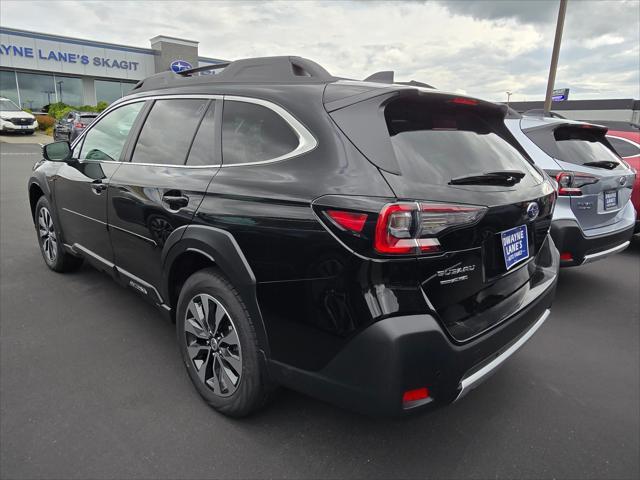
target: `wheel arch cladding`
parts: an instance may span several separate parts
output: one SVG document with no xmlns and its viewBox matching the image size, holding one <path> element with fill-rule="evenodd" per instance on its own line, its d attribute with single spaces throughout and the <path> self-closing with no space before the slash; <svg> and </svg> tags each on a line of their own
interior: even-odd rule
<svg viewBox="0 0 640 480">
<path fill-rule="evenodd" d="M 217 267 L 228 279 L 240 295 L 253 321 L 258 342 L 261 348 L 267 356 L 270 352 L 267 334 L 257 300 L 256 289 L 256 280 L 253 272 L 239 246 L 232 235 L 227 231 L 207 226 L 189 225 L 172 233 L 165 244 L 161 258 L 163 269 L 162 294 L 170 303 L 171 308 L 175 310 L 179 293 L 172 290 L 177 287 L 171 284 L 175 280 L 180 280 L 179 273 L 184 274 L 194 268 L 190 273 L 212 266 Z"/>
<path fill-rule="evenodd" d="M 29 186 L 29 196 L 30 206 L 32 217 L 35 223 L 35 208 L 38 201 L 41 196 L 44 196 L 44 191 L 37 182 L 32 181 Z"/>
</svg>

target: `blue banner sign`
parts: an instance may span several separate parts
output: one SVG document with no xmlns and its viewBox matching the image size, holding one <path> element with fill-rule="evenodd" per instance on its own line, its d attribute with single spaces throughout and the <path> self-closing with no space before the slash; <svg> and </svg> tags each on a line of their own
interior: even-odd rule
<svg viewBox="0 0 640 480">
<path fill-rule="evenodd" d="M 35 58 L 42 60 L 86 65 L 91 64 L 97 67 L 104 67 L 114 69 L 137 71 L 139 62 L 124 60 L 120 60 L 104 57 L 83 55 L 76 53 L 51 50 L 36 49 L 28 47 L 0 44 L 0 55 L 28 58 Z"/>
<path fill-rule="evenodd" d="M 557 89 L 553 90 L 552 95 L 552 101 L 556 102 L 557 101 L 563 101 L 568 100 L 569 94 L 569 90 L 570 89 L 567 88 L 563 89 Z"/>
</svg>

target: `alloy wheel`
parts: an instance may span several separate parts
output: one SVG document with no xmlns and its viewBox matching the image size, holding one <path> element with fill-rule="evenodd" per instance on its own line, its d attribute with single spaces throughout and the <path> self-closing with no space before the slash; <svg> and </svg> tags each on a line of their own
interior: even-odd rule
<svg viewBox="0 0 640 480">
<path fill-rule="evenodd" d="M 38 229 L 41 240 L 41 247 L 49 263 L 54 263 L 57 255 L 57 238 L 52 217 L 49 211 L 46 207 L 42 207 L 39 212 L 38 219 Z"/>
<path fill-rule="evenodd" d="M 207 294 L 200 294 L 193 297 L 188 304 L 185 316 L 184 327 L 187 355 L 201 382 L 215 394 L 222 397 L 230 396 L 236 391 L 241 381 L 242 365 L 241 348 L 237 330 L 231 317 L 225 308 L 217 299 Z"/>
</svg>

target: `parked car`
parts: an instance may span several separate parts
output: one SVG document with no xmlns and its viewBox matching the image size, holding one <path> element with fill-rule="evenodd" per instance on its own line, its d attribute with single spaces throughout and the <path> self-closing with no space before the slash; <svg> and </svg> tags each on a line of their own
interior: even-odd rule
<svg viewBox="0 0 640 480">
<path fill-rule="evenodd" d="M 636 173 L 622 161 L 606 138 L 607 127 L 565 119 L 535 116 L 522 116 L 511 112 L 505 122 L 509 130 L 538 165 L 558 182 L 558 202 L 554 213 L 551 234 L 561 254 L 561 266 L 576 266 L 595 261 L 624 250 L 629 244 L 636 220 L 636 212 L 630 200 Z"/>
<path fill-rule="evenodd" d="M 4 97 L 0 97 L 0 133 L 16 133 L 33 134 L 38 125 L 38 123 L 33 114 L 24 111 L 10 99 Z"/>
<path fill-rule="evenodd" d="M 81 132 L 95 120 L 98 115 L 98 112 L 84 112 L 74 111 L 68 113 L 65 117 L 55 123 L 53 131 L 53 137 L 55 141 L 62 140 L 73 141 Z"/>
<path fill-rule="evenodd" d="M 613 122 L 604 124 L 610 128 L 607 134 L 607 139 L 614 148 L 618 154 L 636 173 L 636 177 L 632 193 L 631 200 L 637 212 L 640 212 L 640 175 L 637 173 L 640 172 L 640 125 L 632 123 L 622 122 Z M 640 218 L 636 220 L 635 233 L 640 233 Z"/>
<path fill-rule="evenodd" d="M 61 272 L 77 268 L 84 259 L 134 290 L 176 321 L 177 339 L 188 374 L 200 395 L 217 410 L 236 417 L 259 409 L 275 385 L 283 385 L 361 412 L 399 414 L 450 403 L 467 394 L 527 341 L 547 319 L 554 294 L 560 257 L 548 233 L 556 198 L 553 181 L 536 168 L 503 126 L 505 109 L 490 102 L 420 87 L 341 80 L 310 60 L 293 56 L 243 60 L 207 68 L 225 69 L 215 75 L 198 75 L 202 68 L 179 73 L 166 72 L 142 80 L 129 95 L 114 103 L 70 145 L 61 141 L 47 146 L 29 181 L 29 198 L 43 259 L 50 269 Z"/>
</svg>

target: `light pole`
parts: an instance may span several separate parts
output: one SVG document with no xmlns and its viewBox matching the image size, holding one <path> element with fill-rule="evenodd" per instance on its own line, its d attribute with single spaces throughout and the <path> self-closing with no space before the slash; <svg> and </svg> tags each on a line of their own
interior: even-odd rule
<svg viewBox="0 0 640 480">
<path fill-rule="evenodd" d="M 61 80 L 56 82 L 58 86 L 59 94 L 60 98 L 59 101 L 62 102 L 63 102 L 63 98 L 62 85 L 64 82 Z"/>
<path fill-rule="evenodd" d="M 552 93 L 554 88 L 557 66 L 565 17 L 567 4 L 567 0 L 560 0 L 555 36 L 551 62 L 545 99 L 544 108 L 544 115 L 546 116 L 549 112 L 551 108 L 552 98 Z"/>
<path fill-rule="evenodd" d="M 512 97 L 513 92 L 508 91 L 504 92 L 507 94 L 507 107 L 509 107 L 510 99 L 511 95 Z"/>
</svg>

